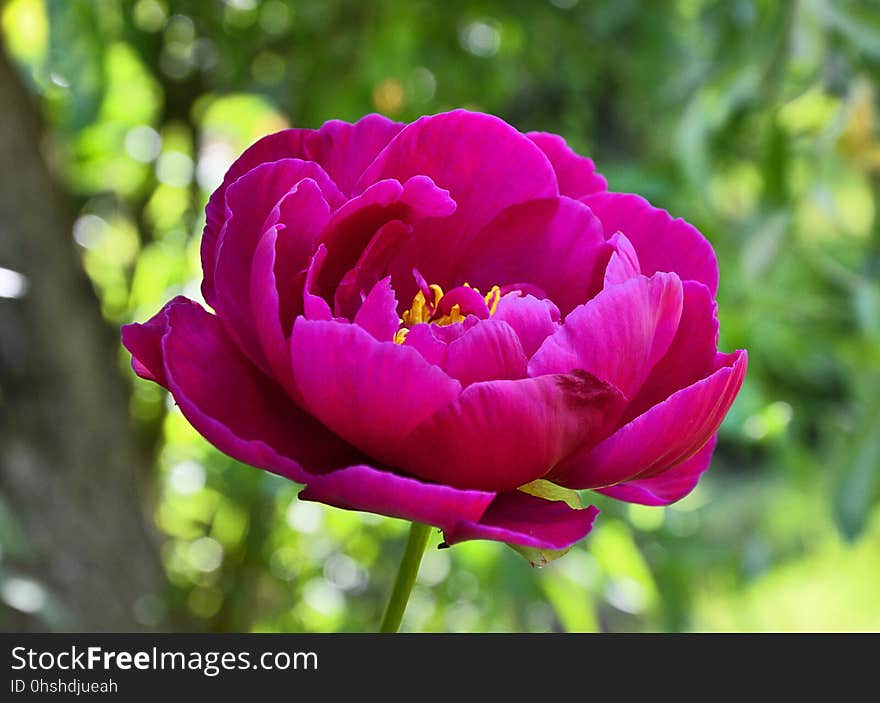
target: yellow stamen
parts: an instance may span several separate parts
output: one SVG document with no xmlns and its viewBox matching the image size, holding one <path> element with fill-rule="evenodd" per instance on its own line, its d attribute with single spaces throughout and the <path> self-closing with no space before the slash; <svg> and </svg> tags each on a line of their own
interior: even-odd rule
<svg viewBox="0 0 880 703">
<path fill-rule="evenodd" d="M 414 298 L 410 308 L 403 313 L 402 324 L 407 327 L 413 326 L 414 324 L 430 322 L 431 318 L 444 294 L 442 288 L 435 284 L 428 287 L 434 298 L 429 304 L 426 299 L 424 293 L 420 290 Z"/>
<path fill-rule="evenodd" d="M 490 315 L 494 315 L 501 297 L 501 291 L 499 286 L 495 285 L 490 290 L 485 296 L 484 298 L 489 309 Z"/>
<path fill-rule="evenodd" d="M 412 326 L 421 323 L 431 323 L 441 325 L 448 325 L 463 322 L 467 317 L 462 313 L 460 304 L 453 305 L 447 314 L 438 317 L 434 317 L 440 302 L 444 295 L 442 288 L 438 285 L 433 284 L 428 286 L 433 298 L 429 303 L 421 289 L 415 296 L 409 309 L 403 312 L 400 322 L 401 326 L 394 335 L 393 342 L 403 345 Z M 499 286 L 493 286 L 489 293 L 484 296 L 490 314 L 494 314 L 501 296 Z M 480 293 L 478 289 L 472 287 L 467 282 L 464 286 L 471 288 Z"/>
</svg>

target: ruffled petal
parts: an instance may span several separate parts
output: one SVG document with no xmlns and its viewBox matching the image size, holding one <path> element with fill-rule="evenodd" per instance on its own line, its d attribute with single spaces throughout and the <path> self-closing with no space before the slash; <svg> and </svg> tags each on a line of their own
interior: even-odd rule
<svg viewBox="0 0 880 703">
<path fill-rule="evenodd" d="M 362 461 L 363 455 L 324 428 L 313 418 L 298 408 L 276 384 L 261 373 L 238 351 L 219 320 L 192 301 L 176 297 L 149 324 L 149 344 L 145 344 L 146 337 L 124 331 L 124 342 L 134 356 L 152 366 L 161 358 L 165 377 L 152 373 L 171 393 L 186 418 L 207 440 L 221 451 L 241 461 L 282 475 L 299 482 L 306 482 L 316 473 Z M 161 337 L 155 334 L 160 319 L 165 326 Z"/>
<path fill-rule="evenodd" d="M 333 321 L 315 321 L 299 318 L 295 324 L 291 340 L 294 377 L 308 408 L 321 422 L 352 444 L 385 463 L 393 464 L 400 456 L 399 449 L 403 440 L 418 424 L 432 413 L 450 403 L 459 395 L 461 387 L 458 381 L 450 378 L 438 367 L 428 363 L 416 350 L 390 342 L 379 342 L 358 325 Z"/>
<path fill-rule="evenodd" d="M 598 492 L 621 501 L 653 506 L 661 506 L 673 503 L 685 497 L 695 488 L 701 476 L 709 467 L 717 439 L 716 435 L 711 438 L 707 444 L 689 459 L 651 478 L 633 480 L 602 489 L 597 489 Z"/>
<path fill-rule="evenodd" d="M 461 264 L 456 278 L 488 291 L 491 286 L 513 283 L 531 283 L 542 289 L 564 314 L 593 297 L 602 287 L 604 270 L 612 247 L 605 241 L 602 225 L 589 208 L 579 201 L 564 197 L 533 200 L 507 208 L 467 243 L 458 254 Z"/>
<path fill-rule="evenodd" d="M 566 549 L 589 533 L 599 510 L 593 506 L 578 510 L 570 507 L 563 501 L 550 501 L 518 491 L 509 491 L 498 495 L 479 520 L 462 519 L 453 528 L 444 531 L 445 541 L 450 545 L 472 539 L 487 539 L 539 549 L 552 550 Z"/>
<path fill-rule="evenodd" d="M 596 172 L 595 165 L 591 159 L 577 154 L 569 147 L 563 138 L 555 134 L 540 132 L 530 132 L 526 134 L 545 154 L 555 170 L 561 194 L 574 198 L 579 198 L 592 193 L 607 190 L 607 182 L 605 178 Z"/>
<path fill-rule="evenodd" d="M 371 290 L 378 281 L 388 276 L 389 265 L 395 258 L 404 241 L 412 235 L 412 226 L 400 220 L 393 220 L 381 226 L 369 242 L 352 268 L 348 270 L 339 283 L 334 294 L 334 309 L 337 315 L 351 319 L 356 313 L 366 292 Z"/>
<path fill-rule="evenodd" d="M 604 290 L 593 299 L 569 313 L 561 329 L 546 339 L 529 363 L 529 376 L 536 376 L 548 373 L 566 373 L 575 369 L 582 369 L 617 387 L 630 399 L 634 396 L 654 366 L 664 355 L 672 342 L 680 320 L 682 305 L 682 283 L 675 274 L 658 273 L 650 278 L 640 277 Z"/>
<path fill-rule="evenodd" d="M 588 374 L 576 373 L 565 375 L 551 375 L 530 379 L 476 383 L 467 387 L 456 401 L 443 407 L 422 422 L 407 436 L 400 461 L 406 460 L 406 469 L 421 478 L 458 487 L 494 491 L 510 490 L 541 477 L 594 433 L 603 430 L 607 411 L 621 402 L 619 391 Z"/>
<path fill-rule="evenodd" d="M 291 158 L 315 161 L 328 173 L 338 188 L 335 194 L 331 194 L 330 203 L 334 209 L 343 203 L 342 193 L 351 195 L 351 188 L 364 169 L 404 125 L 389 120 L 381 115 L 371 114 L 352 124 L 334 120 L 325 123 L 319 130 L 301 129 L 287 129 L 263 137 L 242 153 L 225 174 L 222 184 L 212 194 L 206 207 L 206 223 L 201 244 L 201 252 L 204 274 L 202 291 L 206 301 L 213 306 L 214 294 L 214 265 L 220 232 L 227 215 L 225 196 L 227 188 L 243 175 L 260 164 Z"/>
<path fill-rule="evenodd" d="M 314 478 L 299 495 L 300 499 L 316 501 L 344 509 L 365 511 L 436 526 L 444 530 L 449 530 L 462 521 L 478 521 L 496 496 L 491 492 L 461 490 L 448 486 L 426 483 L 419 480 L 368 466 L 361 465 L 346 468 Z"/>
<path fill-rule="evenodd" d="M 205 209 L 206 221 L 201 242 L 201 257 L 203 272 L 202 294 L 210 305 L 214 306 L 214 273 L 216 265 L 216 257 L 221 230 L 228 216 L 226 201 L 226 191 L 229 186 L 246 173 L 260 164 L 288 158 L 305 159 L 304 138 L 311 130 L 299 129 L 287 129 L 265 136 L 246 149 L 230 167 L 225 175 L 222 183 L 211 195 Z"/>
<path fill-rule="evenodd" d="M 582 199 L 601 220 L 608 238 L 619 231 L 626 235 L 636 250 L 643 274 L 650 275 L 658 271 L 677 273 L 684 280 L 696 280 L 707 286 L 714 297 L 718 286 L 718 266 L 714 251 L 710 243 L 694 226 L 679 218 L 674 219 L 664 210 L 653 207 L 643 198 L 633 194 L 606 192 L 587 196 Z"/>
<path fill-rule="evenodd" d="M 280 201 L 304 179 L 310 179 L 317 184 L 325 198 L 335 187 L 325 172 L 315 163 L 294 159 L 283 160 L 261 164 L 245 174 L 226 190 L 226 199 L 229 215 L 220 234 L 220 245 L 217 253 L 215 275 L 215 298 L 212 305 L 231 336 L 247 356 L 263 370 L 269 371 L 269 366 L 262 350 L 252 313 L 251 282 L 252 262 L 259 240 L 266 228 L 266 223 L 270 215 L 274 221 L 276 207 L 280 207 Z"/>
<path fill-rule="evenodd" d="M 397 301 L 390 283 L 390 277 L 386 277 L 380 281 L 372 288 L 355 316 L 354 323 L 362 327 L 379 341 L 391 341 L 399 327 L 400 323 L 397 313 Z"/>
<path fill-rule="evenodd" d="M 354 186 L 365 169 L 388 143 L 405 125 L 391 120 L 379 114 L 368 114 L 354 124 L 338 120 L 331 120 L 323 124 L 320 129 L 308 133 L 305 138 L 305 150 L 309 159 L 317 162 L 324 168 L 342 192 L 349 196 L 354 194 Z"/>
<path fill-rule="evenodd" d="M 577 452 L 554 470 L 552 479 L 561 485 L 576 489 L 601 488 L 632 480 L 650 478 L 687 460 L 703 448 L 718 429 L 741 386 L 747 368 L 747 354 L 742 350 L 730 355 L 717 355 L 717 370 L 706 378 L 676 393 L 633 420 L 593 447 Z"/>
</svg>

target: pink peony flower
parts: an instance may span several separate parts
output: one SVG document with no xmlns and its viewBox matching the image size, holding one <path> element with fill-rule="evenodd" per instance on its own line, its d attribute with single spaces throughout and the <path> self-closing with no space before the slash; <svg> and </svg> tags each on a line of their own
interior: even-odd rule
<svg viewBox="0 0 880 703">
<path fill-rule="evenodd" d="M 402 125 L 372 114 L 353 124 L 332 120 L 317 130 L 290 129 L 265 137 L 245 151 L 210 198 L 202 243 L 203 295 L 213 312 L 178 296 L 146 323 L 126 325 L 121 332 L 136 374 L 168 388 L 186 418 L 209 442 L 234 458 L 305 484 L 300 498 L 426 523 L 441 528 L 448 543 L 487 538 L 538 550 L 565 549 L 589 532 L 597 511 L 557 499 L 569 489 L 591 489 L 620 500 L 652 505 L 669 504 L 690 492 L 710 463 L 718 428 L 743 382 L 747 353 L 719 354 L 716 309 L 718 270 L 712 247 L 695 228 L 635 195 L 609 192 L 591 160 L 574 154 L 560 137 L 543 133 L 522 134 L 495 116 L 458 110 Z"/>
</svg>

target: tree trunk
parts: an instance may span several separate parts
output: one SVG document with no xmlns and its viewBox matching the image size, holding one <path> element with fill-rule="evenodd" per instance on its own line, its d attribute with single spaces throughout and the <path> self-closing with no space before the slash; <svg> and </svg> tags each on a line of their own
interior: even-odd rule
<svg viewBox="0 0 880 703">
<path fill-rule="evenodd" d="M 119 372 L 119 334 L 104 323 L 97 298 L 82 268 L 72 237 L 73 214 L 63 191 L 41 156 L 41 118 L 11 63 L 0 47 L 0 163 L 4 168 L 0 188 L 0 266 L 25 275 L 28 286 L 21 296 L 0 297 L 0 510 L 0 541 L 3 537 L 4 512 L 9 512 L 24 534 L 25 548 L 17 555 L 6 548 L 0 571 L 0 624 L 6 630 L 134 631 L 163 626 L 154 611 L 166 583 L 146 506 L 151 466 L 151 449 L 140 445 L 129 423 L 127 385 Z M 27 580 L 43 585 L 46 599 Z"/>
</svg>

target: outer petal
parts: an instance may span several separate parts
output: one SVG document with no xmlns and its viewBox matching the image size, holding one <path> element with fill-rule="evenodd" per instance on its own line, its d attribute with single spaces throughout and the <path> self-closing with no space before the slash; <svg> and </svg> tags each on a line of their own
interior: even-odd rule
<svg viewBox="0 0 880 703">
<path fill-rule="evenodd" d="M 296 406 L 275 384 L 260 373 L 235 347 L 218 319 L 191 301 L 177 297 L 153 321 L 164 320 L 165 329 L 160 339 L 152 333 L 146 346 L 143 337 L 132 340 L 131 333 L 124 332 L 124 340 L 134 355 L 152 365 L 160 357 L 164 366 L 166 386 L 188 420 L 204 437 L 221 451 L 243 462 L 278 473 L 299 482 L 309 480 L 315 471 L 321 472 L 359 461 L 362 456 Z"/>
<path fill-rule="evenodd" d="M 705 446 L 689 459 L 653 477 L 641 480 L 637 479 L 596 491 L 607 496 L 623 501 L 654 506 L 668 505 L 677 501 L 689 494 L 696 486 L 701 476 L 709 467 L 717 439 L 715 434 Z"/>
<path fill-rule="evenodd" d="M 300 319 L 296 322 L 291 340 L 294 377 L 308 408 L 324 424 L 352 444 L 385 463 L 398 456 L 401 441 L 415 426 L 432 413 L 453 401 L 460 393 L 460 384 L 437 367 L 428 363 L 415 349 L 389 342 L 379 342 L 360 326 L 341 322 Z"/>
<path fill-rule="evenodd" d="M 309 133 L 305 138 L 305 149 L 309 159 L 321 164 L 342 192 L 348 195 L 353 195 L 355 184 L 364 170 L 387 144 L 405 125 L 388 119 L 380 114 L 369 114 L 353 124 L 334 119 L 323 124 L 319 130 Z"/>
<path fill-rule="evenodd" d="M 133 323 L 122 326 L 121 333 L 123 345 L 132 355 L 131 365 L 135 373 L 140 377 L 155 382 L 167 389 L 168 383 L 161 347 L 161 341 L 168 328 L 168 311 L 177 305 L 193 305 L 192 301 L 182 296 L 176 296 L 148 321 L 144 323 Z"/>
<path fill-rule="evenodd" d="M 458 254 L 461 262 L 458 277 L 486 291 L 493 285 L 524 282 L 539 286 L 564 314 L 593 297 L 602 287 L 602 277 L 612 247 L 605 241 L 601 224 L 588 207 L 573 199 L 562 197 L 534 200 L 507 208 L 469 242 Z"/>
<path fill-rule="evenodd" d="M 441 187 L 448 189 L 459 207 L 457 220 L 467 221 L 472 228 L 482 227 L 505 207 L 534 198 L 558 195 L 555 173 L 545 155 L 527 138 L 497 117 L 462 110 L 422 117 L 402 130 L 377 157 L 360 179 L 361 188 L 387 177 L 402 181 L 417 175 L 428 176 Z"/>
<path fill-rule="evenodd" d="M 730 355 L 718 355 L 719 368 L 708 377 L 676 393 L 633 420 L 593 447 L 577 452 L 553 471 L 553 480 L 561 485 L 578 489 L 606 487 L 636 478 L 650 478 L 687 460 L 703 448 L 718 429 L 741 386 L 747 368 L 747 355 L 743 350 Z"/>
<path fill-rule="evenodd" d="M 563 138 L 557 135 L 543 132 L 528 132 L 527 136 L 543 151 L 550 161 L 556 173 L 561 194 L 574 198 L 579 198 L 588 194 L 607 190 L 607 182 L 605 178 L 596 172 L 594 163 L 591 159 L 579 155 L 572 151 Z"/>
<path fill-rule="evenodd" d="M 590 195 L 582 199 L 594 212 L 602 222 L 608 237 L 619 231 L 623 232 L 637 250 L 642 273 L 650 275 L 657 271 L 676 272 L 683 279 L 697 280 L 706 285 L 714 297 L 718 286 L 718 267 L 713 248 L 706 238 L 692 225 L 679 218 L 674 220 L 665 210 L 652 207 L 644 198 L 631 194 L 606 192 Z"/>
<path fill-rule="evenodd" d="M 305 158 L 303 139 L 310 130 L 288 129 L 263 137 L 242 153 L 225 174 L 223 182 L 211 195 L 206 207 L 206 222 L 201 243 L 201 257 L 204 276 L 202 287 L 203 296 L 210 305 L 214 305 L 214 274 L 216 263 L 216 256 L 221 229 L 228 215 L 226 207 L 226 189 L 243 175 L 260 164 L 287 158 Z"/>
<path fill-rule="evenodd" d="M 562 328 L 544 342 L 529 363 L 529 376 L 551 373 L 565 373 L 575 369 L 582 369 L 616 386 L 630 399 L 634 396 L 654 366 L 665 354 L 675 335 L 681 314 L 682 300 L 681 282 L 675 274 L 658 273 L 651 278 L 640 277 L 602 291 L 598 296 L 569 314 Z"/>
<path fill-rule="evenodd" d="M 599 510 L 593 506 L 579 510 L 571 508 L 564 501 L 549 501 L 518 491 L 511 491 L 497 495 L 479 521 L 463 519 L 451 529 L 445 531 L 446 542 L 450 545 L 473 539 L 488 539 L 540 549 L 555 550 L 566 549 L 589 533 Z"/>
<path fill-rule="evenodd" d="M 717 315 L 717 305 L 706 286 L 695 281 L 685 281 L 682 286 L 683 296 L 682 315 L 675 336 L 664 357 L 659 361 L 626 411 L 625 421 L 629 421 L 665 399 L 674 392 L 693 384 L 713 371 L 717 350 L 719 330 Z"/>
<path fill-rule="evenodd" d="M 622 401 L 616 389 L 585 373 L 564 375 L 550 375 L 532 379 L 475 383 L 465 388 L 459 399 L 436 412 L 418 425 L 407 437 L 398 462 L 406 461 L 406 468 L 422 478 L 459 487 L 501 491 L 510 490 L 542 476 L 594 433 L 603 431 L 607 411 Z"/>
<path fill-rule="evenodd" d="M 388 142 L 404 126 L 374 114 L 366 116 L 354 124 L 334 120 L 326 123 L 317 131 L 306 129 L 288 129 L 263 137 L 246 150 L 232 165 L 226 174 L 222 184 L 212 194 L 206 207 L 206 223 L 201 245 L 202 264 L 205 274 L 202 289 L 206 301 L 213 306 L 214 266 L 219 235 L 227 214 L 225 204 L 226 189 L 240 177 L 260 164 L 287 158 L 294 158 L 315 161 L 329 174 L 342 192 L 350 194 L 350 184 L 354 183 L 362 171 Z M 338 207 L 342 202 L 332 201 L 331 206 Z"/>
<path fill-rule="evenodd" d="M 215 272 L 215 299 L 212 304 L 230 335 L 248 357 L 264 370 L 269 370 L 253 319 L 250 295 L 251 287 L 252 260 L 260 238 L 265 230 L 265 223 L 281 200 L 304 179 L 310 179 L 318 184 L 323 194 L 331 193 L 335 187 L 320 167 L 314 163 L 293 159 L 285 159 L 276 162 L 261 164 L 240 178 L 226 190 L 226 199 L 230 214 L 221 232 Z"/>
<path fill-rule="evenodd" d="M 282 198 L 267 220 L 267 226 L 254 252 L 250 281 L 251 310 L 261 344 L 272 373 L 293 396 L 297 397 L 291 373 L 288 338 L 295 316 L 302 312 L 302 291 L 306 268 L 310 262 L 314 240 L 329 216 L 329 208 L 316 183 L 309 178 L 297 183 L 292 191 Z"/>
<path fill-rule="evenodd" d="M 436 526 L 448 531 L 461 521 L 478 521 L 496 495 L 490 492 L 461 490 L 447 486 L 425 483 L 416 479 L 402 476 L 389 471 L 361 465 L 349 467 L 314 478 L 300 494 L 300 499 L 317 501 L 345 509 L 366 511 Z"/>
</svg>

